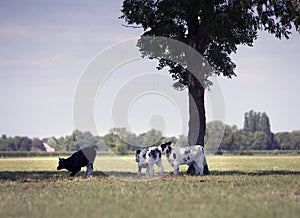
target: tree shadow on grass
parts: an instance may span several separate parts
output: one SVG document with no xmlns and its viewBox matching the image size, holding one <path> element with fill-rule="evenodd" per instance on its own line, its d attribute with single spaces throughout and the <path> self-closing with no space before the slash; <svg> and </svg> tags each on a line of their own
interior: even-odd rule
<svg viewBox="0 0 300 218">
<path fill-rule="evenodd" d="M 211 171 L 210 174 L 213 175 L 221 175 L 219 176 L 226 175 L 240 175 L 257 176 L 262 176 L 279 175 L 300 175 L 300 171 L 296 171 L 280 170 L 263 170 L 261 171 L 248 172 L 240 171 Z"/>
<path fill-rule="evenodd" d="M 81 178 L 84 173 L 85 172 L 81 172 L 79 173 L 74 177 L 70 177 L 69 174 L 71 173 L 64 171 L 0 171 L 0 182 L 5 181 L 9 181 L 28 182 L 32 182 L 37 181 L 35 182 L 42 181 L 55 181 L 65 179 Z M 100 171 L 94 171 L 92 175 L 95 177 L 106 177 L 108 176 L 104 173 Z"/>
<path fill-rule="evenodd" d="M 81 178 L 85 171 L 82 171 L 74 177 L 69 177 L 69 172 L 63 171 L 0 171 L 0 182 L 8 181 L 27 182 L 55 181 L 63 180 L 66 179 Z M 269 170 L 271 171 L 257 171 L 253 172 L 235 171 L 211 171 L 209 176 L 236 176 L 240 175 L 251 176 L 263 176 L 286 175 L 300 175 L 300 171 L 296 171 L 274 170 L 275 171 Z M 129 180 L 141 178 L 144 180 L 145 176 L 137 177 L 137 173 L 130 172 L 112 171 L 105 172 L 99 171 L 94 171 L 92 175 L 95 178 L 103 178 L 111 176 L 122 179 Z M 164 176 L 173 176 L 173 173 L 165 173 Z M 155 180 L 161 177 L 157 177 L 151 178 Z M 179 175 L 186 175 L 186 173 L 183 173 Z"/>
<path fill-rule="evenodd" d="M 137 177 L 137 173 L 122 171 L 124 172 L 118 171 L 109 171 L 105 172 L 102 172 L 105 174 L 109 176 L 119 177 L 124 178 L 122 177 L 126 178 L 125 177 L 131 178 L 129 177 Z"/>
<path fill-rule="evenodd" d="M 75 177 L 70 177 L 69 175 L 70 173 L 66 171 L 0 171 L 0 182 L 8 181 L 25 182 L 38 182 L 47 181 L 51 182 L 63 180 L 67 179 L 71 180 L 75 178 L 82 178 L 84 171 L 82 171 L 75 175 Z M 137 173 L 122 171 L 124 172 L 118 171 L 109 171 L 105 172 L 99 171 L 95 171 L 91 174 L 93 178 L 98 178 L 113 177 L 125 180 L 135 180 L 139 178 L 143 179 L 147 177 L 144 174 L 140 177 L 137 176 Z M 155 178 L 158 179 L 157 175 Z M 151 177 L 150 180 L 152 180 Z"/>
</svg>

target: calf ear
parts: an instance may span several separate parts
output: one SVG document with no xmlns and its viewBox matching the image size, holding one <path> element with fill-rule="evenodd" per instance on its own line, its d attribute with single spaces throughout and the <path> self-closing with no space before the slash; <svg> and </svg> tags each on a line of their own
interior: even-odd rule
<svg viewBox="0 0 300 218">
<path fill-rule="evenodd" d="M 136 150 L 136 155 L 140 154 L 141 150 Z"/>
<path fill-rule="evenodd" d="M 59 161 L 63 159 L 59 157 Z"/>
</svg>

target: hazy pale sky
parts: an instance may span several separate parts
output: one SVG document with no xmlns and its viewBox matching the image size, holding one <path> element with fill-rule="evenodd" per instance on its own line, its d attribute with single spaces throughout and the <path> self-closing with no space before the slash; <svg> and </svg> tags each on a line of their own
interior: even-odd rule
<svg viewBox="0 0 300 218">
<path fill-rule="evenodd" d="M 119 19 L 122 1 L 86 0 L 0 0 L 0 134 L 6 134 L 11 136 L 22 135 L 42 137 L 67 135 L 73 131 L 73 100 L 78 82 L 85 68 L 96 55 L 113 44 L 141 35 L 141 30 L 122 27 L 123 21 Z M 235 124 L 242 128 L 244 113 L 250 110 L 265 112 L 270 116 L 272 132 L 300 130 L 300 104 L 298 99 L 300 75 L 299 69 L 300 51 L 300 34 L 294 33 L 289 40 L 279 40 L 265 33 L 261 33 L 253 48 L 239 47 L 237 54 L 231 56 L 237 65 L 236 72 L 238 76 L 232 79 L 218 78 L 225 101 L 225 122 L 231 125 Z M 171 80 L 166 76 L 167 72 L 158 72 L 161 84 L 155 85 L 169 87 L 166 93 L 172 93 L 169 97 L 165 95 L 148 94 L 143 101 L 141 96 L 132 103 L 128 115 L 129 122 L 132 130 L 138 133 L 144 131 L 149 127 L 162 124 L 163 117 L 164 128 L 168 129 L 165 133 L 169 135 L 177 135 L 186 132 L 186 127 L 183 127 L 180 118 L 185 117 L 185 106 L 173 104 L 179 98 L 186 96 L 185 92 L 178 93 L 178 97 L 170 97 L 175 95 L 171 87 Z M 155 63 L 144 60 L 136 64 L 132 63 L 116 71 L 114 76 L 107 80 L 95 101 L 96 119 L 98 134 L 104 134 L 116 124 L 111 121 L 111 108 L 107 106 L 117 95 L 119 91 L 141 74 L 155 72 Z M 209 106 L 207 110 L 208 117 L 213 117 Z"/>
</svg>

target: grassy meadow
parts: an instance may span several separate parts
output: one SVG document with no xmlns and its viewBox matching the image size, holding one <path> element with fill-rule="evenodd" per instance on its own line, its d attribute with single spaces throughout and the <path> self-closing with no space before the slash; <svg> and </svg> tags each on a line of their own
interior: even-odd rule
<svg viewBox="0 0 300 218">
<path fill-rule="evenodd" d="M 0 217 L 149 217 L 256 217 L 299 217 L 300 211 L 300 156 L 215 156 L 208 159 L 211 175 L 193 177 L 184 175 L 185 167 L 181 168 L 182 176 L 172 176 L 172 168 L 164 161 L 165 175 L 161 177 L 157 176 L 153 179 L 148 179 L 144 177 L 137 177 L 137 167 L 133 157 L 108 157 L 98 156 L 95 163 L 93 176 L 87 179 L 81 179 L 82 172 L 74 178 L 69 178 L 67 171 L 56 171 L 57 159 L 53 157 L 29 158 L 6 158 L 0 159 Z"/>
</svg>

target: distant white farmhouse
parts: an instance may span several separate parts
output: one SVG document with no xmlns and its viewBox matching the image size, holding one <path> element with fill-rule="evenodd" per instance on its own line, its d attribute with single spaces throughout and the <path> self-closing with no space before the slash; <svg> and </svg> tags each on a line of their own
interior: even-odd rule
<svg viewBox="0 0 300 218">
<path fill-rule="evenodd" d="M 46 150 L 46 152 L 54 152 L 55 150 L 55 148 L 53 148 L 47 144 L 48 143 L 43 142 L 43 145 Z"/>
</svg>

